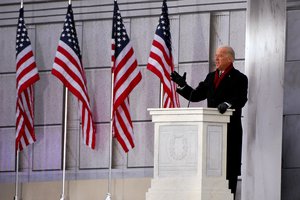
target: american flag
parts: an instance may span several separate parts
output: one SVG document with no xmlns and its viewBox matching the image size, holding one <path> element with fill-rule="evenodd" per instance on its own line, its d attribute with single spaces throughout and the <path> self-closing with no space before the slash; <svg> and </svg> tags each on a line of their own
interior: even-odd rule
<svg viewBox="0 0 300 200">
<path fill-rule="evenodd" d="M 118 141 L 126 153 L 135 146 L 134 142 L 132 120 L 131 121 L 129 102 L 129 94 L 140 81 L 142 77 L 141 73 L 138 69 L 138 64 L 131 44 L 121 17 L 117 2 L 116 0 L 114 2 L 113 26 L 112 29 L 112 62 L 113 84 L 114 85 L 113 92 L 113 128 L 114 136 Z"/>
<path fill-rule="evenodd" d="M 157 76 L 158 76 L 162 84 L 163 88 L 163 108 L 169 108 L 180 107 L 178 95 L 176 92 L 176 84 L 171 81 L 170 74 L 174 69 L 173 59 L 172 54 L 171 41 L 170 24 L 168 14 L 168 8 L 165 0 L 163 0 L 162 11 L 152 44 L 150 55 L 148 60 L 147 69 L 153 72 Z"/>
<path fill-rule="evenodd" d="M 16 88 L 17 92 L 16 103 L 16 149 L 21 151 L 24 147 L 35 142 L 36 141 L 34 129 L 34 95 L 33 84 L 39 80 L 39 76 L 34 57 L 32 48 L 31 43 L 29 39 L 27 30 L 24 19 L 24 10 L 22 7 L 19 12 L 18 24 L 16 38 Z"/>
<path fill-rule="evenodd" d="M 95 133 L 95 128 L 93 120 L 87 88 L 84 69 L 82 65 L 80 49 L 79 45 L 76 31 L 75 27 L 75 23 L 71 4 L 69 4 L 67 14 L 65 20 L 63 29 L 60 37 L 52 71 L 52 74 L 62 81 L 65 87 L 66 87 L 78 98 L 81 115 L 82 131 L 84 141 L 86 145 L 93 149 L 95 148 L 95 142 L 96 138 Z"/>
</svg>

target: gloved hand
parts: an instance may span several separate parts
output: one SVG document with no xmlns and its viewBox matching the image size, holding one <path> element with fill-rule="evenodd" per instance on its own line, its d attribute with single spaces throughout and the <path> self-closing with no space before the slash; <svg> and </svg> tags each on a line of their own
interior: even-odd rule
<svg viewBox="0 0 300 200">
<path fill-rule="evenodd" d="M 221 114 L 225 113 L 229 106 L 224 102 L 220 104 L 219 104 L 217 108 L 218 108 L 218 109 Z"/>
<path fill-rule="evenodd" d="M 175 71 L 173 71 L 170 75 L 172 81 L 173 81 L 181 87 L 184 87 L 186 84 L 186 72 L 184 72 L 183 76 L 181 76 Z"/>
</svg>

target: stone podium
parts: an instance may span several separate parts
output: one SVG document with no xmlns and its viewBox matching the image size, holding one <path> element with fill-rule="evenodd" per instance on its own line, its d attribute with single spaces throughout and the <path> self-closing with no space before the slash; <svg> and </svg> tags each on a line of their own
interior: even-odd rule
<svg viewBox="0 0 300 200">
<path fill-rule="evenodd" d="M 226 179 L 226 159 L 227 123 L 230 121 L 231 109 L 221 115 L 215 108 L 176 108 L 172 109 L 148 109 L 155 125 L 154 148 L 154 176 L 151 182 L 151 187 L 146 194 L 146 200 L 232 200 L 233 196 L 228 188 L 228 183 Z"/>
</svg>

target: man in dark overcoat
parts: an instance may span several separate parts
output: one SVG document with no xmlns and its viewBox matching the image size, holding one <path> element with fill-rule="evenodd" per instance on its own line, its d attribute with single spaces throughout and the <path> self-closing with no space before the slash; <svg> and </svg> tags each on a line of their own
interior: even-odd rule
<svg viewBox="0 0 300 200">
<path fill-rule="evenodd" d="M 204 81 L 200 82 L 197 88 L 194 89 L 186 83 L 186 72 L 182 77 L 175 71 L 171 73 L 171 79 L 178 85 L 177 92 L 191 102 L 198 102 L 207 99 L 208 107 L 217 108 L 222 115 L 229 108 L 234 110 L 233 114 L 230 118 L 230 123 L 228 124 L 227 135 L 227 164 L 226 177 L 229 182 L 229 188 L 235 195 L 237 182 L 237 178 L 241 173 L 241 163 L 242 141 L 242 125 L 241 121 L 242 109 L 247 102 L 248 80 L 245 75 L 233 67 L 235 56 L 234 50 L 229 46 L 221 46 L 216 51 L 215 58 L 216 70 L 208 74 Z"/>
</svg>

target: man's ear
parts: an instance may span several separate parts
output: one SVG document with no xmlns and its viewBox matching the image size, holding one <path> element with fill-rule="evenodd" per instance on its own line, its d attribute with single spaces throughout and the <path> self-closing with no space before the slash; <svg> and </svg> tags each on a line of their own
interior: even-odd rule
<svg viewBox="0 0 300 200">
<path fill-rule="evenodd" d="M 228 56 L 228 60 L 232 63 L 234 62 L 234 60 L 232 56 Z"/>
</svg>

